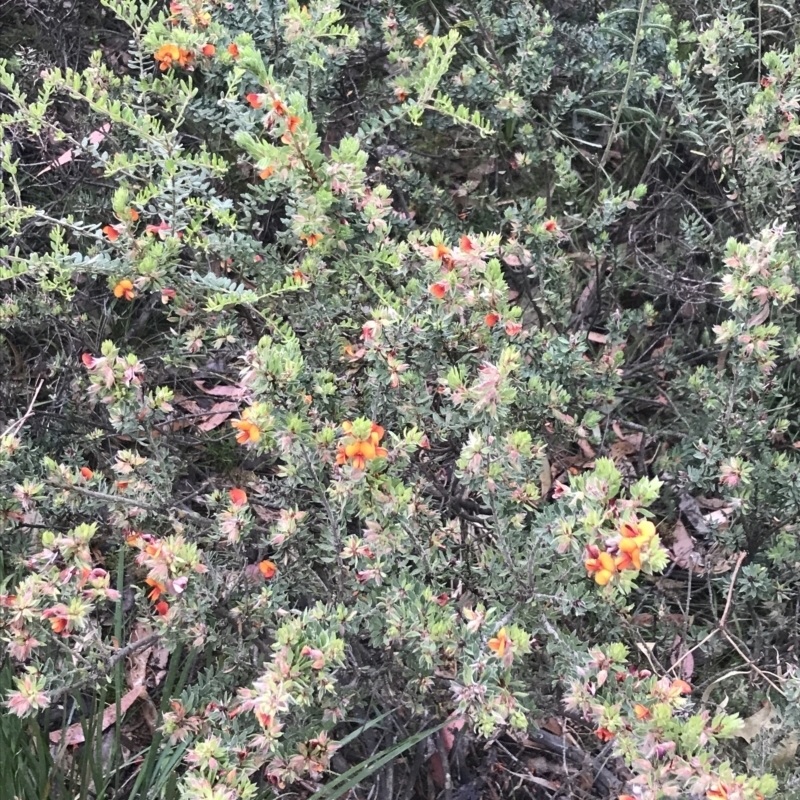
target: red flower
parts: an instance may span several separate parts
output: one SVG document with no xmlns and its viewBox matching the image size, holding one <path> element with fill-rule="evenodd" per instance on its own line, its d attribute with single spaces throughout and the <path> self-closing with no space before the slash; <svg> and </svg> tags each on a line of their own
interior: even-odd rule
<svg viewBox="0 0 800 800">
<path fill-rule="evenodd" d="M 82 363 L 89 369 L 93 369 L 96 364 L 96 360 L 91 354 L 87 353 L 83 353 L 81 357 Z"/>
<path fill-rule="evenodd" d="M 275 98 L 272 102 L 273 111 L 280 116 L 284 116 L 286 114 L 287 110 L 285 106 L 280 99 Z"/>
<path fill-rule="evenodd" d="M 162 600 L 156 603 L 154 607 L 157 613 L 161 616 L 166 616 L 169 610 L 169 606 L 167 602 Z"/>
<path fill-rule="evenodd" d="M 102 228 L 102 231 L 111 242 L 113 242 L 117 240 L 120 234 L 122 227 L 121 225 L 107 225 Z"/>
<path fill-rule="evenodd" d="M 94 474 L 92 470 L 85 466 L 81 467 L 79 471 L 82 477 L 86 480 L 92 479 Z"/>
<path fill-rule="evenodd" d="M 446 294 L 448 288 L 448 284 L 444 282 L 438 282 L 429 286 L 429 292 L 435 297 L 440 300 L 444 298 Z"/>
<path fill-rule="evenodd" d="M 201 52 L 204 56 L 209 58 L 214 56 L 216 52 L 216 49 L 214 45 L 210 43 L 204 44 L 201 49 Z"/>
<path fill-rule="evenodd" d="M 490 328 L 497 324 L 500 318 L 498 314 L 492 312 L 487 314 L 484 318 L 484 323 Z"/>
<path fill-rule="evenodd" d="M 277 571 L 277 567 L 274 562 L 268 560 L 264 560 L 258 563 L 259 570 L 265 579 L 269 580 L 275 575 Z"/>
<path fill-rule="evenodd" d="M 245 96 L 247 101 L 251 106 L 252 108 L 257 109 L 261 107 L 263 103 L 263 96 L 259 94 L 255 93 L 250 93 Z"/>
<path fill-rule="evenodd" d="M 229 490 L 229 494 L 231 501 L 234 506 L 239 507 L 244 506 L 247 502 L 247 495 L 245 491 L 239 488 L 233 488 Z"/>
<path fill-rule="evenodd" d="M 466 235 L 462 235 L 459 241 L 459 248 L 465 253 L 472 252 L 475 248 L 470 238 Z"/>
<path fill-rule="evenodd" d="M 239 59 L 240 52 L 238 46 L 234 43 L 232 43 L 227 46 L 227 50 L 230 55 L 235 59 Z"/>
<path fill-rule="evenodd" d="M 556 220 L 553 219 L 549 219 L 545 221 L 543 226 L 545 231 L 551 233 L 557 231 L 558 227 Z"/>
<path fill-rule="evenodd" d="M 602 727 L 596 730 L 595 732 L 597 736 L 601 741 L 605 742 L 609 741 L 615 737 L 614 733 L 606 728 Z"/>
</svg>

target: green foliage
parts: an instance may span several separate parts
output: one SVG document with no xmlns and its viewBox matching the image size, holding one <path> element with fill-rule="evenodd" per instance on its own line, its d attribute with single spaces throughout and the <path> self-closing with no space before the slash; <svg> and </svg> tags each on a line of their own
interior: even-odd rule
<svg viewBox="0 0 800 800">
<path fill-rule="evenodd" d="M 9 797 L 68 796 L 243 799 L 318 788 L 318 797 L 342 797 L 456 718 L 481 737 L 523 731 L 567 706 L 587 751 L 608 740 L 634 776 L 627 790 L 642 800 L 678 796 L 755 800 L 777 792 L 773 769 L 796 796 L 800 779 L 788 760 L 774 760 L 796 726 L 798 506 L 796 202 L 799 54 L 783 9 L 733 3 L 690 16 L 682 5 L 618 2 L 553 10 L 522 0 L 455 5 L 179 1 L 164 11 L 154 3 L 106 0 L 129 42 L 121 62 L 98 50 L 75 64 L 0 61 L 0 231 L 0 362 L 9 378 L 0 395 L 0 512 L 2 687 L 10 713 L 0 719 L 0 756 L 16 767 L 0 778 Z M 167 670 L 143 690 L 157 720 L 149 739 L 123 751 L 122 698 L 138 688 L 121 658 L 142 636 L 164 648 Z M 733 745 L 760 699 L 770 699 L 776 712 L 755 759 Z M 62 732 L 79 723 L 86 741 L 70 764 L 47 751 L 56 700 L 63 700 Z"/>
</svg>

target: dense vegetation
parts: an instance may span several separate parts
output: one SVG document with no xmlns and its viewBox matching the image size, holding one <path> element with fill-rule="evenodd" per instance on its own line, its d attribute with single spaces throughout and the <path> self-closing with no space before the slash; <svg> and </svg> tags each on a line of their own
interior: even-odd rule
<svg viewBox="0 0 800 800">
<path fill-rule="evenodd" d="M 800 472 L 797 194 L 800 166 L 800 46 L 797 3 L 474 0 L 455 2 L 296 0 L 75 0 L 65 3 L 0 1 L 0 522 L 0 800 L 47 798 L 434 798 L 800 798 L 797 751 L 800 722 Z"/>
</svg>

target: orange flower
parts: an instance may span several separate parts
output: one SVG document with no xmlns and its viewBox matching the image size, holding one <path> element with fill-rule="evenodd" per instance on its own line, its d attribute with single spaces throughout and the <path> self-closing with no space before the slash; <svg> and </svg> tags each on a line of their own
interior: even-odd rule
<svg viewBox="0 0 800 800">
<path fill-rule="evenodd" d="M 633 521 L 624 522 L 620 529 L 621 539 L 618 545 L 619 549 L 623 555 L 619 557 L 617 567 L 622 570 L 632 567 L 638 570 L 642 567 L 640 549 L 649 542 L 655 535 L 655 526 L 648 520 Z"/>
<path fill-rule="evenodd" d="M 682 694 L 691 694 L 693 688 L 687 682 L 681 679 L 674 679 L 671 684 L 670 689 L 678 691 Z"/>
<path fill-rule="evenodd" d="M 266 180 L 274 174 L 274 167 L 270 165 L 265 168 L 259 172 L 259 179 Z"/>
<path fill-rule="evenodd" d="M 130 301 L 135 298 L 135 294 L 133 284 L 129 279 L 121 279 L 114 287 L 113 292 L 114 296 L 120 299 L 124 298 L 126 301 Z"/>
<path fill-rule="evenodd" d="M 604 727 L 600 727 L 594 732 L 601 741 L 605 742 L 609 741 L 615 737 L 615 734 L 611 731 Z"/>
<path fill-rule="evenodd" d="M 92 470 L 85 466 L 81 467 L 79 471 L 81 476 L 86 480 L 91 480 L 94 474 Z"/>
<path fill-rule="evenodd" d="M 651 718 L 652 714 L 651 710 L 642 704 L 638 703 L 634 705 L 634 714 L 638 720 L 647 720 Z"/>
<path fill-rule="evenodd" d="M 130 218 L 133 222 L 138 221 L 139 217 L 139 215 L 138 211 L 132 208 L 129 208 L 128 210 L 130 217 Z"/>
<path fill-rule="evenodd" d="M 300 125 L 302 121 L 300 117 L 292 115 L 288 118 L 287 123 L 287 128 L 290 133 L 294 133 Z"/>
<path fill-rule="evenodd" d="M 201 47 L 201 52 L 203 56 L 210 58 L 214 56 L 216 52 L 216 49 L 214 45 L 209 42 Z"/>
<path fill-rule="evenodd" d="M 485 316 L 484 321 L 486 325 L 490 328 L 497 324 L 500 318 L 498 314 L 491 312 Z"/>
<path fill-rule="evenodd" d="M 435 246 L 433 256 L 432 256 L 434 260 L 440 260 L 444 257 L 450 254 L 450 248 L 441 243 Z"/>
<path fill-rule="evenodd" d="M 623 538 L 636 540 L 640 546 L 650 541 L 655 535 L 655 526 L 650 520 L 634 520 L 623 523 L 620 529 L 620 532 Z"/>
<path fill-rule="evenodd" d="M 371 429 L 366 438 L 359 438 L 353 435 L 353 423 L 345 422 L 341 425 L 347 436 L 337 448 L 336 463 L 340 465 L 350 462 L 355 469 L 364 470 L 367 462 L 380 457 L 388 456 L 388 451 L 379 445 L 385 433 L 384 429 L 375 423 L 371 423 Z"/>
<path fill-rule="evenodd" d="M 727 788 L 721 784 L 713 784 L 707 791 L 706 796 L 708 800 L 728 800 L 729 796 Z"/>
<path fill-rule="evenodd" d="M 618 800 L 638 800 L 634 796 L 626 794 L 623 794 L 618 796 Z"/>
<path fill-rule="evenodd" d="M 488 641 L 488 648 L 497 654 L 498 658 L 503 658 L 507 650 L 513 643 L 507 633 L 507 629 L 503 627 L 498 632 L 496 636 Z"/>
<path fill-rule="evenodd" d="M 160 71 L 166 71 L 171 68 L 172 64 L 180 59 L 180 49 L 175 43 L 169 43 L 160 46 L 154 55 L 154 59 L 158 62 Z"/>
<path fill-rule="evenodd" d="M 556 231 L 558 227 L 557 222 L 553 219 L 548 219 L 543 226 L 545 231 L 551 233 Z"/>
<path fill-rule="evenodd" d="M 102 228 L 102 231 L 111 242 L 116 241 L 119 237 L 122 226 L 114 225 L 107 225 Z"/>
<path fill-rule="evenodd" d="M 466 253 L 471 252 L 475 249 L 473 244 L 470 238 L 465 235 L 461 235 L 459 242 L 459 247 L 462 252 Z"/>
<path fill-rule="evenodd" d="M 251 106 L 252 108 L 257 109 L 261 107 L 263 103 L 263 96 L 259 94 L 255 93 L 250 93 L 245 96 L 247 101 Z"/>
<path fill-rule="evenodd" d="M 301 240 L 306 242 L 307 246 L 311 249 L 313 247 L 321 241 L 323 237 L 323 234 L 317 233 L 310 234 L 304 234 L 300 236 Z"/>
<path fill-rule="evenodd" d="M 241 507 L 247 503 L 247 495 L 245 491 L 239 488 L 233 488 L 229 490 L 229 494 L 232 504 L 237 507 Z"/>
<path fill-rule="evenodd" d="M 159 48 L 154 55 L 154 59 L 159 63 L 159 69 L 163 72 L 169 70 L 175 63 L 184 68 L 188 66 L 194 57 L 191 52 L 173 43 L 167 43 Z"/>
<path fill-rule="evenodd" d="M 162 600 L 156 603 L 154 607 L 157 613 L 161 616 L 166 616 L 169 610 L 169 606 L 167 602 Z"/>
<path fill-rule="evenodd" d="M 429 292 L 435 297 L 440 300 L 444 298 L 446 294 L 448 288 L 448 284 L 442 281 L 433 284 L 429 286 Z"/>
<path fill-rule="evenodd" d="M 69 616 L 69 610 L 65 604 L 59 604 L 55 606 L 44 610 L 42 613 L 43 618 L 50 619 L 51 630 L 57 634 L 61 634 L 65 636 L 69 634 L 68 626 L 70 621 Z"/>
<path fill-rule="evenodd" d="M 589 575 L 594 574 L 594 579 L 597 584 L 603 586 L 607 585 L 617 570 L 614 560 L 608 552 L 603 551 L 596 557 L 587 558 L 584 563 L 586 569 Z"/>
<path fill-rule="evenodd" d="M 277 571 L 277 567 L 274 562 L 268 560 L 264 560 L 258 563 L 259 570 L 265 579 L 269 580 L 275 575 Z"/>
<path fill-rule="evenodd" d="M 426 36 L 421 36 L 415 39 L 413 43 L 417 48 L 422 48 L 427 42 L 430 38 L 430 35 L 424 35 Z"/>
<path fill-rule="evenodd" d="M 166 592 L 166 587 L 154 578 L 150 577 L 145 578 L 145 583 L 152 588 L 147 597 L 154 602 L 158 600 L 161 595 Z"/>
<path fill-rule="evenodd" d="M 250 413 L 250 409 L 245 409 L 242 413 L 242 418 L 239 420 L 233 420 L 230 424 L 240 432 L 236 435 L 236 440 L 239 444 L 243 444 L 255 443 L 259 441 L 261 435 L 261 431 L 257 425 L 249 420 Z"/>
<path fill-rule="evenodd" d="M 234 43 L 232 43 L 227 46 L 227 50 L 230 55 L 235 59 L 239 59 L 240 52 L 238 46 Z"/>
<path fill-rule="evenodd" d="M 280 99 L 275 98 L 272 102 L 273 111 L 280 116 L 284 116 L 286 114 L 287 110 L 285 106 Z"/>
</svg>

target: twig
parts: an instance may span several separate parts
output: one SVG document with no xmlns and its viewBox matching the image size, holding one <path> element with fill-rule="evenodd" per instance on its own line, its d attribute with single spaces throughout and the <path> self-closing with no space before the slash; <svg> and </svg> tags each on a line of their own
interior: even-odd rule
<svg viewBox="0 0 800 800">
<path fill-rule="evenodd" d="M 638 48 L 641 41 L 644 18 L 647 2 L 647 0 L 641 0 L 635 35 L 626 80 L 617 110 L 612 125 L 607 144 L 599 164 L 599 168 L 602 169 L 608 158 L 612 146 L 617 134 L 621 118 L 632 82 Z"/>
<path fill-rule="evenodd" d="M 671 667 L 669 671 L 674 671 L 690 654 L 699 649 L 714 637 L 717 633 L 722 632 L 728 638 L 725 629 L 728 615 L 730 611 L 735 583 L 740 567 L 747 555 L 746 550 L 739 553 L 732 575 L 725 606 L 717 628 L 713 630 L 708 634 L 696 645 L 684 653 Z"/>
<path fill-rule="evenodd" d="M 444 737 L 444 728 L 436 735 L 436 744 L 441 763 L 444 780 L 444 800 L 452 800 L 452 781 L 449 764 L 449 758 L 446 747 Z"/>
<path fill-rule="evenodd" d="M 166 507 L 160 507 L 145 503 L 133 498 L 129 498 L 119 495 L 113 495 L 100 492 L 73 485 L 64 485 L 50 480 L 49 484 L 55 488 L 65 490 L 110 503 L 117 503 L 156 513 L 163 513 Z M 215 521 L 191 510 L 179 508 L 173 508 L 178 514 L 205 525 L 214 525 Z"/>
<path fill-rule="evenodd" d="M 15 436 L 19 431 L 26 421 L 32 414 L 34 405 L 44 382 L 43 376 L 36 385 L 33 396 L 24 415 L 18 420 L 11 424 L 0 436 L 0 438 L 4 438 L 7 436 Z"/>
<path fill-rule="evenodd" d="M 154 632 L 115 651 L 104 660 L 101 668 L 93 672 L 74 684 L 60 688 L 49 694 L 50 704 L 54 704 L 62 697 L 81 688 L 87 684 L 97 680 L 100 675 L 107 673 L 121 660 L 135 652 L 151 645 L 161 637 L 162 633 Z"/>
</svg>

